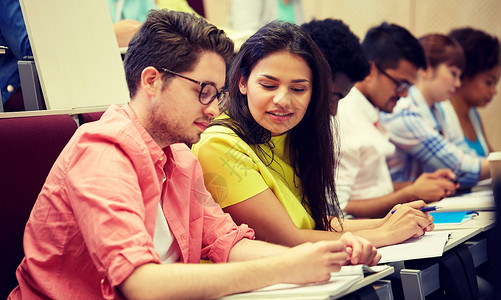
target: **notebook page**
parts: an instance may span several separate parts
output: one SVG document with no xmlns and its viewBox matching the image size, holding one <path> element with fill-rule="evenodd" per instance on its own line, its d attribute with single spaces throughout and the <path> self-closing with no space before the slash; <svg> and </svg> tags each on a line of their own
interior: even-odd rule
<svg viewBox="0 0 501 300">
<path fill-rule="evenodd" d="M 445 245 L 448 240 L 450 233 L 449 231 L 438 231 L 436 232 L 428 232 L 423 236 L 416 238 L 411 238 L 399 244 L 377 248 L 382 257 L 379 263 L 384 263 L 400 261 L 442 256 Z"/>
</svg>

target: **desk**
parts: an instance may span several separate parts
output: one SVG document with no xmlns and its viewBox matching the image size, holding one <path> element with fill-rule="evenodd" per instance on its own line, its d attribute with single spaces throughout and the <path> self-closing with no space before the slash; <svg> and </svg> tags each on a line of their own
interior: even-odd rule
<svg viewBox="0 0 501 300">
<path fill-rule="evenodd" d="M 448 224 L 435 224 L 435 230 L 449 230 L 466 229 L 475 228 L 480 229 L 481 232 L 494 228 L 496 215 L 495 211 L 478 211 L 479 215 L 474 217 L 470 220 L 458 225 Z"/>
<path fill-rule="evenodd" d="M 450 250 L 463 243 L 467 245 L 473 259 L 475 268 L 487 261 L 487 242 L 485 238 L 477 238 L 478 235 L 494 227 L 495 219 L 495 212 L 487 211 L 481 211 L 477 217 L 460 225 L 456 225 L 444 249 L 445 252 Z M 411 269 L 406 269 L 403 262 L 392 264 L 396 269 L 395 273 L 399 274 L 402 284 L 404 295 L 406 299 L 425 299 L 425 297 L 440 288 L 439 271 L 439 263 L 433 263 L 421 270 Z M 436 226 L 436 230 L 451 230 L 450 224 L 446 226 Z"/>
<path fill-rule="evenodd" d="M 370 285 L 381 279 L 382 279 L 394 273 L 394 268 L 392 267 L 377 273 L 369 275 L 365 277 L 361 280 L 356 283 L 351 287 L 343 293 L 342 293 L 335 298 L 340 297 L 347 295 L 356 291 L 362 288 Z M 392 293 L 390 298 L 389 296 L 389 299 L 393 299 Z M 381 296 L 380 294 L 380 299 L 384 299 Z M 390 293 L 391 291 L 391 285 L 390 287 Z"/>
</svg>

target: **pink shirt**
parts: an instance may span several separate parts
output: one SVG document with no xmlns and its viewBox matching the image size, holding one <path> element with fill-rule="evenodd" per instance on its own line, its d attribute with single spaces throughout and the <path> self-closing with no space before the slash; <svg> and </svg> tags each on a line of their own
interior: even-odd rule
<svg viewBox="0 0 501 300">
<path fill-rule="evenodd" d="M 153 236 L 159 200 L 163 199 L 163 210 L 170 228 L 181 249 L 180 262 L 198 263 L 200 259 L 209 259 L 215 262 L 226 262 L 232 246 L 242 238 L 254 238 L 253 230 L 244 225 L 237 227 L 228 214 L 223 213 L 205 188 L 201 167 L 191 151 L 183 144 L 177 144 L 161 149 L 141 125 L 128 105 L 121 107 L 112 105 L 105 113 L 100 121 L 86 124 L 80 127 L 57 159 L 35 204 L 25 230 L 24 241 L 25 256 L 16 273 L 20 285 L 9 296 L 14 299 L 26 298 L 78 299 L 121 298 L 115 288 L 139 266 L 149 262 L 160 263 L 159 257 L 153 246 Z M 166 181 L 162 184 L 165 171 Z"/>
</svg>

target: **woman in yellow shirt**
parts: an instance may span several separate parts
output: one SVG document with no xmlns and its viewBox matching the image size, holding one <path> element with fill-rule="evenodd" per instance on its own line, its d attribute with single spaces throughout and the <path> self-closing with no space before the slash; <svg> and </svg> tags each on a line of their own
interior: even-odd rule
<svg viewBox="0 0 501 300">
<path fill-rule="evenodd" d="M 297 26 L 283 22 L 272 22 L 262 28 L 243 44 L 230 70 L 229 81 L 230 100 L 224 115 L 215 121 L 202 135 L 200 142 L 192 147 L 203 167 L 205 183 L 214 198 L 237 223 L 246 223 L 255 229 L 257 238 L 268 241 L 289 246 L 321 240 L 340 239 L 344 231 L 351 231 L 379 246 L 400 242 L 410 237 L 422 235 L 425 231 L 433 229 L 432 218 L 416 209 L 426 205 L 421 201 L 399 206 L 393 214 L 389 213 L 385 218 L 372 220 L 342 220 L 337 202 L 334 184 L 335 158 L 333 135 L 330 125 L 329 103 L 331 96 L 331 73 L 325 58 L 306 32 Z M 329 200 L 334 203 L 334 212 L 328 205 Z"/>
</svg>

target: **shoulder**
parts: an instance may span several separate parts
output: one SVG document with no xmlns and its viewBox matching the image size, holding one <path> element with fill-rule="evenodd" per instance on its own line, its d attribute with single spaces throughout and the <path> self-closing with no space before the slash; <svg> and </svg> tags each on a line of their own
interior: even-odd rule
<svg viewBox="0 0 501 300">
<path fill-rule="evenodd" d="M 79 127 L 74 136 L 74 142 L 78 149 L 87 151 L 100 151 L 100 149 L 118 149 L 131 158 L 148 157 L 151 149 L 162 150 L 154 142 L 146 131 L 139 123 L 135 124 L 131 118 L 127 114 L 122 107 L 112 105 L 103 115 L 101 119 L 95 122 L 86 123 Z"/>
<path fill-rule="evenodd" d="M 182 143 L 176 143 L 178 144 L 173 144 L 169 146 L 172 157 L 172 161 L 173 161 L 178 171 L 183 171 L 187 176 L 191 176 L 193 173 L 193 169 L 199 170 L 201 168 L 199 162 L 194 154 L 186 144 Z"/>
<path fill-rule="evenodd" d="M 422 117 L 420 110 L 413 99 L 409 97 L 401 98 L 397 103 L 395 107 L 391 113 L 387 113 L 383 112 L 380 113 L 380 120 L 387 126 L 404 126 L 405 123 L 412 119 L 421 119 Z"/>
<path fill-rule="evenodd" d="M 192 148 L 196 154 L 203 149 L 206 151 L 206 149 L 222 148 L 245 149 L 250 149 L 250 146 L 239 137 L 234 131 L 229 128 L 225 126 L 219 125 L 209 127 L 202 135 L 199 142 L 195 144 Z"/>
<path fill-rule="evenodd" d="M 118 142 L 132 136 L 140 136 L 139 132 L 130 117 L 128 116 L 123 108 L 116 105 L 111 105 L 105 112 L 101 118 L 97 121 L 84 124 L 79 127 L 79 131 L 86 135 L 93 135 L 97 138 L 107 139 Z"/>
</svg>

